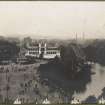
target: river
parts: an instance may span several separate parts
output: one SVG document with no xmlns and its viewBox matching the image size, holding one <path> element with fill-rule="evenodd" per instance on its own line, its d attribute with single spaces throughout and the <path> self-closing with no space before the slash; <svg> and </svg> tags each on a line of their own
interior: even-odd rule
<svg viewBox="0 0 105 105">
<path fill-rule="evenodd" d="M 75 92 L 73 96 L 82 101 L 86 99 L 88 96 L 92 96 L 93 95 L 97 98 L 102 94 L 102 90 L 105 86 L 105 66 L 100 66 L 102 65 L 96 63 L 92 65 L 91 71 L 94 72 L 91 76 L 91 82 L 86 85 L 86 91 L 83 93 L 77 93 Z"/>
</svg>

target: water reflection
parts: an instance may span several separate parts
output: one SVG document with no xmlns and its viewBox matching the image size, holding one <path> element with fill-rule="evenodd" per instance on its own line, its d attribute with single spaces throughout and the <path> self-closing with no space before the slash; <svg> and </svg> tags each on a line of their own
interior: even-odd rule
<svg viewBox="0 0 105 105">
<path fill-rule="evenodd" d="M 94 97 L 98 98 L 100 95 L 101 94 L 104 92 L 102 90 L 105 86 L 105 67 L 97 63 L 93 64 L 95 65 L 92 65 L 91 71 L 96 73 L 93 75 L 91 75 L 91 83 L 89 84 L 87 84 L 86 88 L 87 88 L 85 92 L 80 94 L 74 94 L 74 96 L 79 98 L 81 100 L 86 100 L 86 98 L 90 97 L 88 96 L 93 96 L 94 94 Z"/>
</svg>

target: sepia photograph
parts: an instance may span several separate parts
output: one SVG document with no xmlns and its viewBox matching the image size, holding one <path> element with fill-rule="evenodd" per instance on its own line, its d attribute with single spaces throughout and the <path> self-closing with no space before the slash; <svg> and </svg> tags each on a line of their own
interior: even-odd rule
<svg viewBox="0 0 105 105">
<path fill-rule="evenodd" d="M 47 104 L 95 104 L 105 104 L 105 2 L 89 1 L 0 1 L 0 105 L 16 105 L 20 104 L 24 105 Z"/>
</svg>

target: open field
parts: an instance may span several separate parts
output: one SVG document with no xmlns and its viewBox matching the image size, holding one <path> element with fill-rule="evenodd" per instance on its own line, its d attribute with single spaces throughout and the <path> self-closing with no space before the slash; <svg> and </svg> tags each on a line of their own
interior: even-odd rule
<svg viewBox="0 0 105 105">
<path fill-rule="evenodd" d="M 1 103 L 5 101 L 5 99 L 14 100 L 19 97 L 19 98 L 21 97 L 25 103 L 27 99 L 27 103 L 29 98 L 31 102 L 33 99 L 34 101 L 33 97 L 36 97 L 35 94 L 34 95 L 36 89 L 34 88 L 38 88 L 36 86 L 37 84 L 40 88 L 41 87 L 39 82 L 38 83 L 39 76 L 37 72 L 38 68 L 42 62 L 43 63 L 47 62 L 45 61 L 41 61 L 41 63 L 38 63 L 27 65 L 21 65 L 15 64 L 0 66 L 0 101 Z"/>
</svg>

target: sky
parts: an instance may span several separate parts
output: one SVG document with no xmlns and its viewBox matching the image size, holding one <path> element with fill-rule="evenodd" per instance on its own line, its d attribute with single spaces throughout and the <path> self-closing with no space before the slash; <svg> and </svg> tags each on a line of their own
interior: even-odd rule
<svg viewBox="0 0 105 105">
<path fill-rule="evenodd" d="M 5 36 L 12 36 L 23 37 L 27 36 L 43 38 L 55 38 L 64 39 L 75 38 L 75 37 L 77 33 L 78 38 L 82 38 L 82 37 L 84 33 L 85 38 L 105 38 L 105 2 L 87 1 L 88 2 L 78 1 L 53 1 L 13 1 L 0 1 L 0 35 Z"/>
</svg>

